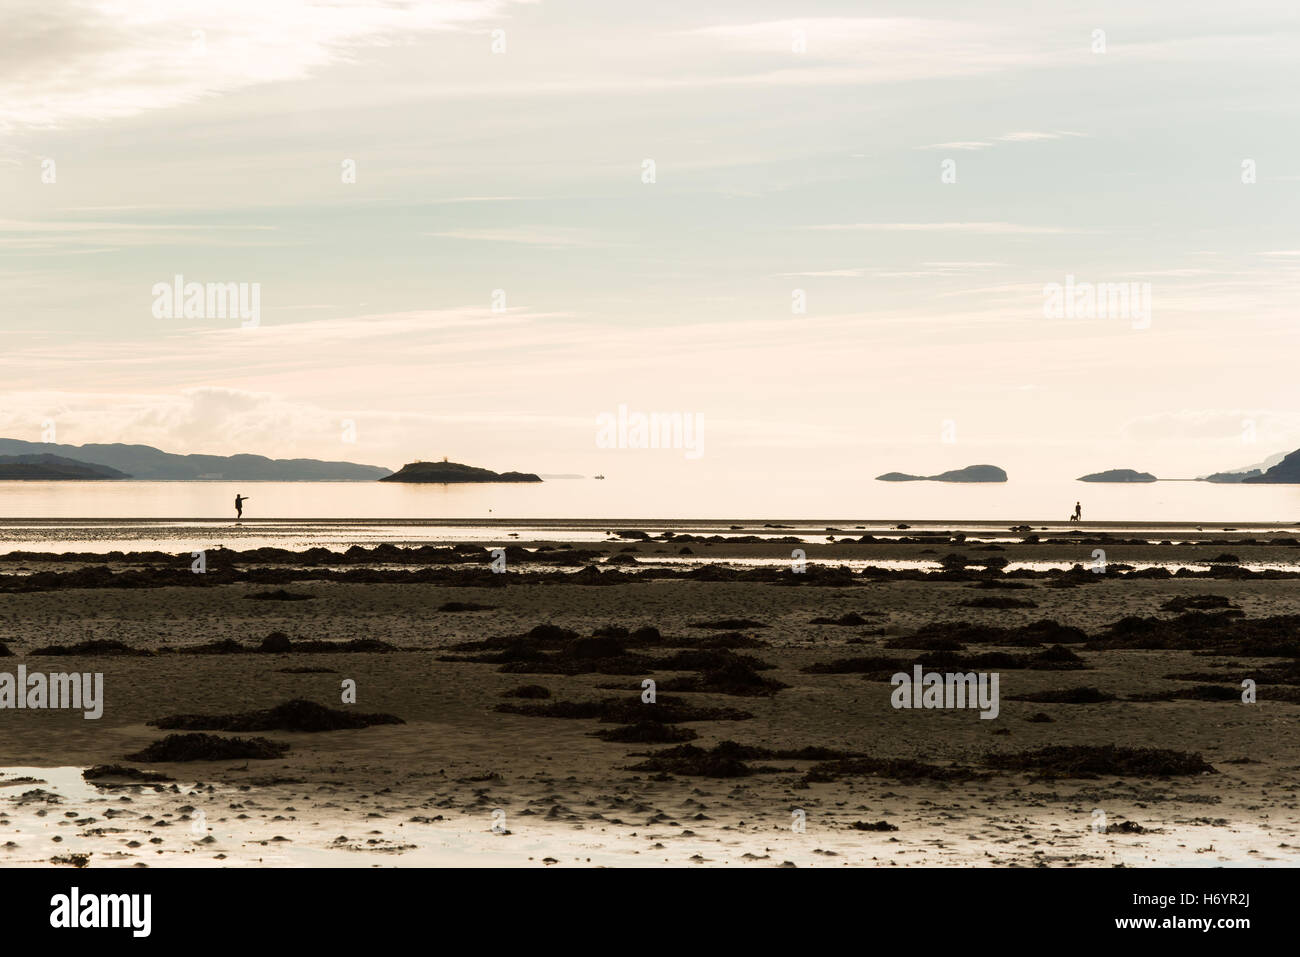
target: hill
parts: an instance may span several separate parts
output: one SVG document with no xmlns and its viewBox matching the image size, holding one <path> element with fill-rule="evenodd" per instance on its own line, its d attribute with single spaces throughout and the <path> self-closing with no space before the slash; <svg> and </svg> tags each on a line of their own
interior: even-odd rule
<svg viewBox="0 0 1300 957">
<path fill-rule="evenodd" d="M 1263 475 L 1265 471 L 1278 464 L 1285 458 L 1286 453 L 1278 453 L 1266 459 L 1262 462 L 1240 468 L 1214 473 L 1207 476 L 1199 476 L 1196 480 L 1216 483 L 1237 483 Z"/>
<path fill-rule="evenodd" d="M 416 483 L 450 484 L 457 483 L 514 483 L 543 481 L 535 474 L 510 471 L 502 473 L 452 462 L 411 462 L 396 473 L 383 477 L 380 481 Z"/>
<path fill-rule="evenodd" d="M 43 454 L 66 457 L 82 464 L 106 466 L 140 480 L 191 480 L 205 478 L 253 481 L 371 481 L 392 473 L 390 469 L 339 461 L 324 461 L 312 459 L 271 459 L 260 455 L 240 454 L 229 456 L 168 453 L 147 445 L 113 444 L 89 444 L 78 446 L 0 438 L 0 456 Z"/>
<path fill-rule="evenodd" d="M 111 480 L 130 479 L 130 475 L 109 467 L 84 462 L 50 454 L 0 455 L 0 480 Z"/>
<path fill-rule="evenodd" d="M 1300 449 L 1285 456 L 1280 462 L 1258 475 L 1253 475 L 1246 477 L 1241 480 L 1243 484 L 1300 484 Z"/>
</svg>

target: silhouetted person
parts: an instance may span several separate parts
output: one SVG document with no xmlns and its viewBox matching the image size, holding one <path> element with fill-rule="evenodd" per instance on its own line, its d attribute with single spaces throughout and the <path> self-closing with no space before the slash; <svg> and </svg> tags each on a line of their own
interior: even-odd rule
<svg viewBox="0 0 1300 957">
<path fill-rule="evenodd" d="M 1076 502 L 1074 512 L 1071 520 L 1076 522 L 1081 521 L 1081 504 L 1078 502 Z"/>
<path fill-rule="evenodd" d="M 237 493 L 235 500 L 235 506 L 237 514 L 237 520 L 242 518 L 242 503 L 250 497 L 238 495 Z"/>
</svg>

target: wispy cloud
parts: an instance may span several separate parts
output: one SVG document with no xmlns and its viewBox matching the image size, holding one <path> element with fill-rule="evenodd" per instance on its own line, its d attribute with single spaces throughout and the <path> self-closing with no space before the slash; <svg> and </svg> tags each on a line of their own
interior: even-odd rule
<svg viewBox="0 0 1300 957">
<path fill-rule="evenodd" d="M 508 0 L 412 0 L 400 3 L 370 3 L 363 0 L 225 0 L 217 9 L 207 0 L 169 0 L 165 3 L 123 3 L 112 0 L 10 0 L 0 8 L 0 128 L 55 127 L 78 121 L 96 121 L 132 116 L 148 110 L 170 107 L 262 84 L 300 80 L 330 63 L 346 60 L 358 46 L 387 44 L 425 32 L 466 28 L 503 14 Z"/>
<path fill-rule="evenodd" d="M 1000 141 L 1007 142 L 1032 142 L 1086 136 L 1084 133 L 1065 131 L 1044 132 L 1040 131 L 1021 131 L 1006 134 L 996 138 Z"/>
<path fill-rule="evenodd" d="M 597 234 L 591 230 L 550 226 L 516 226 L 496 228 L 471 228 L 422 233 L 423 236 L 441 238 L 498 243 L 508 243 L 550 247 L 594 246 L 600 244 Z"/>
<path fill-rule="evenodd" d="M 1020 131 L 992 137 L 988 140 L 954 141 L 924 145 L 915 148 L 922 150 L 978 151 L 991 148 L 998 143 L 1025 143 L 1084 137 L 1089 134 L 1071 131 Z"/>
<path fill-rule="evenodd" d="M 129 246 L 175 246 L 179 245 L 248 247 L 285 244 L 266 235 L 275 231 L 276 227 L 267 225 L 113 222 L 108 221 L 30 220 L 0 219 L 0 249 L 53 250 L 63 254 L 86 252 L 88 248 L 98 251 Z"/>
<path fill-rule="evenodd" d="M 991 146 L 991 143 L 983 141 L 954 141 L 924 145 L 916 148 L 923 150 L 943 150 L 966 151 L 976 151 L 985 149 Z"/>
<path fill-rule="evenodd" d="M 810 230 L 833 231 L 925 232 L 981 233 L 986 234 L 1050 234 L 1076 232 L 1077 230 L 1054 226 L 1041 226 L 992 221 L 977 221 L 971 222 L 903 223 L 863 223 L 815 225 L 803 227 Z"/>
</svg>

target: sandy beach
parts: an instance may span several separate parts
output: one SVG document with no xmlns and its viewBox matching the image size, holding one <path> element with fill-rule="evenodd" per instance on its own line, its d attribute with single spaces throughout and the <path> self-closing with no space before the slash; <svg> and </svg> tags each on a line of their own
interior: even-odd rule
<svg viewBox="0 0 1300 957">
<path fill-rule="evenodd" d="M 821 544 L 750 540 L 782 530 L 745 527 L 707 536 L 644 526 L 599 542 L 510 539 L 505 572 L 492 573 L 489 548 L 465 544 L 453 561 L 357 549 L 328 556 L 232 552 L 192 574 L 190 555 L 0 555 L 0 671 L 103 673 L 105 708 L 97 721 L 72 710 L 7 710 L 0 776 L 0 863 L 83 866 L 482 865 L 916 866 L 921 865 L 1119 866 L 1294 865 L 1300 857 L 1295 769 L 1300 765 L 1300 681 L 1294 668 L 1300 557 L 1293 530 L 1019 529 L 955 525 L 864 536 L 848 526 Z M 1000 703 L 995 719 L 968 708 L 898 709 L 891 702 L 891 672 L 929 669 L 999 673 Z M 273 709 L 293 700 L 401 720 L 367 727 L 226 733 L 214 719 Z M 209 733 L 289 745 L 278 757 L 142 761 L 140 752 L 169 733 Z M 1241 701 L 1242 680 L 1257 682 L 1255 703 Z M 164 728 L 149 724 L 176 715 L 200 718 Z M 106 777 L 83 778 L 85 768 L 117 765 Z M 806 552 L 806 571 L 792 570 L 793 548 Z M 655 702 L 643 701 L 645 679 L 655 682 Z"/>
</svg>

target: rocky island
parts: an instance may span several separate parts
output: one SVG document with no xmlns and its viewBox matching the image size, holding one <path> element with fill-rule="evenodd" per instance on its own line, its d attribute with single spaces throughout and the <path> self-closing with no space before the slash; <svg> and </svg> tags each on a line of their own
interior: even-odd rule
<svg viewBox="0 0 1300 957">
<path fill-rule="evenodd" d="M 972 483 L 994 483 L 1007 481 L 1007 473 L 1002 469 L 994 465 L 981 464 L 948 471 L 932 476 L 923 476 L 897 472 L 888 472 L 876 477 L 878 481 L 900 482 L 905 481 L 930 481 Z"/>
<path fill-rule="evenodd" d="M 1090 474 L 1079 477 L 1076 481 L 1102 483 L 1148 483 L 1158 481 L 1157 477 L 1150 473 L 1127 469 L 1113 469 Z"/>
<path fill-rule="evenodd" d="M 405 465 L 396 473 L 382 477 L 378 481 L 395 482 L 441 484 L 464 483 L 505 483 L 542 482 L 537 474 L 512 471 L 498 473 L 491 470 L 445 461 L 427 462 L 419 461 Z"/>
</svg>

